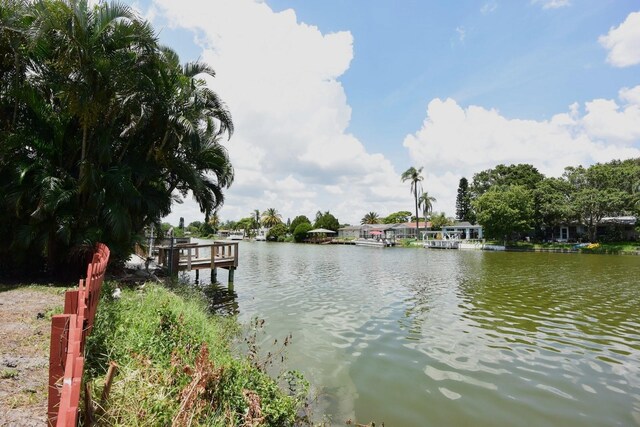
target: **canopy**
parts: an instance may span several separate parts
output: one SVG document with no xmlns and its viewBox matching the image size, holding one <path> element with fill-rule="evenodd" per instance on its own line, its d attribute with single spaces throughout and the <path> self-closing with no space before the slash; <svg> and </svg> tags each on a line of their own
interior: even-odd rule
<svg viewBox="0 0 640 427">
<path fill-rule="evenodd" d="M 321 233 L 329 234 L 333 234 L 337 233 L 335 231 L 321 228 L 317 229 L 314 229 L 307 232 L 310 233 L 316 233 L 320 234 Z"/>
</svg>

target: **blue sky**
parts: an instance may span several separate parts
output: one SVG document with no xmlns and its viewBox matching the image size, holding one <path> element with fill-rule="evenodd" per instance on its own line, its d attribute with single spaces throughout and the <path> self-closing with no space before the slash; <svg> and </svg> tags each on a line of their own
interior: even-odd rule
<svg viewBox="0 0 640 427">
<path fill-rule="evenodd" d="M 239 130 L 227 145 L 236 170 L 236 180 L 220 213 L 223 219 L 239 219 L 256 209 L 277 208 L 285 218 L 329 210 L 343 222 L 357 223 L 366 212 L 375 211 L 382 215 L 413 206 L 408 188 L 398 177 L 409 166 L 424 166 L 424 189 L 437 198 L 435 209 L 453 215 L 458 180 L 500 163 L 531 163 L 547 175 L 560 175 L 564 166 L 640 156 L 640 2 L 632 1 L 525 0 L 521 1 L 414 1 L 188 0 L 147 0 L 133 3 L 159 29 L 162 42 L 174 48 L 184 60 L 200 59 L 211 64 L 218 74 L 211 86 L 227 101 Z M 202 219 L 195 205 L 187 202 L 176 207 L 169 221 Z"/>
</svg>

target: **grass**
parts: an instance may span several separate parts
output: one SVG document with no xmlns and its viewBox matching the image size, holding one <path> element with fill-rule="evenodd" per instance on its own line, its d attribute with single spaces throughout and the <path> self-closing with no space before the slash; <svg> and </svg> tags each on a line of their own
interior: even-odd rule
<svg viewBox="0 0 640 427">
<path fill-rule="evenodd" d="M 640 251 L 640 242 L 617 242 L 599 243 L 592 248 L 584 247 L 576 247 L 577 243 L 561 243 L 557 242 L 543 243 L 517 242 L 510 242 L 507 246 L 510 248 L 540 250 L 576 250 L 582 253 L 616 254 L 625 253 L 632 253 Z"/>
<path fill-rule="evenodd" d="M 17 377 L 19 372 L 15 369 L 11 368 L 5 368 L 7 369 L 2 369 L 0 372 L 0 379 L 12 379 Z"/>
<path fill-rule="evenodd" d="M 94 382 L 95 401 L 100 400 L 98 391 L 102 390 L 109 361 L 115 361 L 119 368 L 108 399 L 101 411 L 97 425 L 200 425 L 223 426 L 257 425 L 285 426 L 294 424 L 298 413 L 306 398 L 308 384 L 295 373 L 285 373 L 281 379 L 293 380 L 294 385 L 285 392 L 278 385 L 278 380 L 267 375 L 266 370 L 246 357 L 233 356 L 230 346 L 240 330 L 235 318 L 208 316 L 203 302 L 193 295 L 180 295 L 158 285 L 147 284 L 143 291 L 125 290 L 118 301 L 111 298 L 110 284 L 106 284 L 94 329 L 87 345 L 87 362 L 85 376 Z"/>
</svg>

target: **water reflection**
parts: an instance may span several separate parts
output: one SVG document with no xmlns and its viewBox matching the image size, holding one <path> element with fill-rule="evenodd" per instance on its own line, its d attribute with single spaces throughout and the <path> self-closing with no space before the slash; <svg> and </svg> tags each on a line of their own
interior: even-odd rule
<svg viewBox="0 0 640 427">
<path fill-rule="evenodd" d="M 213 314 L 233 316 L 239 314 L 239 305 L 237 300 L 238 296 L 234 289 L 223 285 L 219 281 L 202 286 L 202 290 L 208 301 L 209 305 L 209 311 Z"/>
</svg>

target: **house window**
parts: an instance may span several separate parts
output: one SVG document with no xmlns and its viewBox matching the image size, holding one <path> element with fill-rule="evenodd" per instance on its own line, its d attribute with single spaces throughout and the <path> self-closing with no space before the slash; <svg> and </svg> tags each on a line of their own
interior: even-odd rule
<svg viewBox="0 0 640 427">
<path fill-rule="evenodd" d="M 560 240 L 564 241 L 568 240 L 569 234 L 569 232 L 568 227 L 560 227 Z"/>
</svg>

